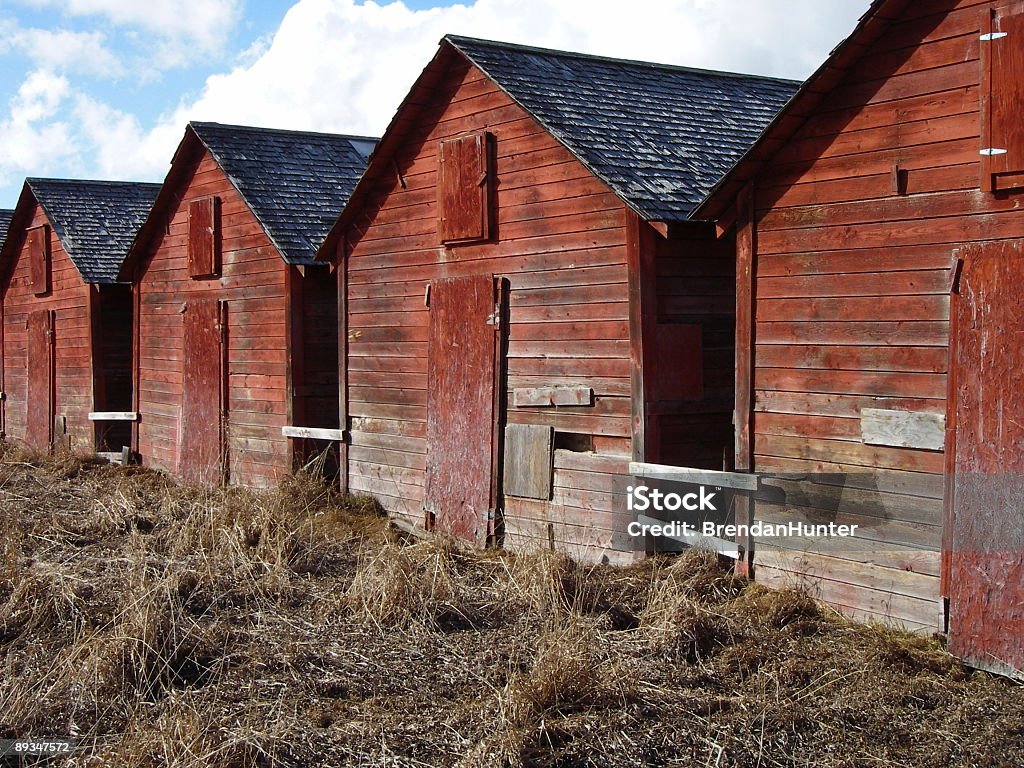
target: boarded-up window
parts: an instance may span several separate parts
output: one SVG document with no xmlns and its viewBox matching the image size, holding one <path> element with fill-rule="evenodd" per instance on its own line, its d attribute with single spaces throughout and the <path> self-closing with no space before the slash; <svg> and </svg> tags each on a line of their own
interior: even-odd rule
<svg viewBox="0 0 1024 768">
<path fill-rule="evenodd" d="M 1024 5 L 1019 3 L 994 11 L 986 9 L 983 16 L 981 50 L 982 72 L 982 189 L 990 191 L 1024 187 L 1024 122 L 1020 119 L 1024 110 Z"/>
<path fill-rule="evenodd" d="M 461 243 L 485 240 L 490 237 L 492 214 L 491 210 L 492 144 L 493 138 L 486 131 L 443 141 L 439 145 L 438 205 L 439 209 L 439 230 L 442 243 Z"/>
<path fill-rule="evenodd" d="M 32 290 L 35 295 L 44 295 L 50 292 L 51 286 L 51 261 L 49 227 L 44 225 L 27 230 L 27 249 L 30 268 L 30 277 Z"/>
<path fill-rule="evenodd" d="M 188 235 L 188 251 L 189 273 L 192 278 L 209 278 L 218 277 L 220 270 L 220 244 L 219 199 L 215 197 L 207 197 L 189 202 Z"/>
</svg>

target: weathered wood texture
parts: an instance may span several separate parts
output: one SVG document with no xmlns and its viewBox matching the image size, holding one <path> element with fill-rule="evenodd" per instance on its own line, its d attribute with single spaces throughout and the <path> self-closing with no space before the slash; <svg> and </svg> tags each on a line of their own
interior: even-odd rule
<svg viewBox="0 0 1024 768">
<path fill-rule="evenodd" d="M 374 189 L 347 236 L 347 408 L 351 438 L 348 464 L 350 489 L 375 495 L 390 512 L 414 525 L 422 520 L 424 477 L 427 456 L 428 342 L 430 314 L 424 300 L 428 283 L 452 277 L 478 275 L 506 277 L 511 288 L 506 349 L 506 422 L 552 427 L 558 455 L 572 453 L 594 471 L 555 465 L 551 501 L 508 498 L 505 502 L 505 544 L 511 547 L 550 546 L 549 522 L 557 545 L 591 559 L 629 559 L 631 545 L 615 515 L 626 507 L 613 500 L 608 462 L 614 463 L 624 482 L 632 441 L 630 306 L 626 252 L 626 209 L 621 200 L 476 68 L 453 64 L 407 128 L 389 171 L 371 177 Z M 493 226 L 489 241 L 443 247 L 438 222 L 438 142 L 483 131 L 494 135 Z M 699 255 L 675 257 L 675 244 L 665 252 L 665 280 L 675 286 L 658 294 L 667 322 L 710 313 L 702 306 L 705 271 Z M 564 391 L 592 391 L 592 398 L 578 404 L 516 403 L 515 391 Z M 713 322 L 705 336 L 704 355 L 715 360 L 722 347 L 730 348 L 728 320 L 712 310 Z M 678 448 L 685 444 L 688 427 L 673 432 Z M 715 273 L 721 291 L 730 292 L 729 280 Z"/>
<path fill-rule="evenodd" d="M 223 436 L 223 418 L 225 386 L 224 348 L 225 335 L 223 307 L 216 299 L 206 298 L 185 303 L 183 310 L 182 350 L 184 375 L 181 411 L 179 464 L 178 471 L 187 481 L 203 484 L 218 484 L 223 481 L 226 458 Z"/>
<path fill-rule="evenodd" d="M 505 495 L 532 499 L 547 500 L 551 498 L 553 462 L 553 430 L 550 426 L 519 424 L 510 424 L 505 427 L 503 486 Z"/>
<path fill-rule="evenodd" d="M 946 412 L 951 277 L 954 251 L 965 241 L 1024 237 L 1019 198 L 1012 193 L 995 196 L 979 190 L 981 10 L 989 3 L 945 1 L 910 5 L 864 53 L 754 180 L 753 323 L 752 467 L 763 471 L 890 473 L 912 485 L 938 481 L 945 465 L 939 440 L 918 448 L 867 444 L 861 432 L 861 417 L 867 409 L 912 412 L 937 423 Z M 901 575 L 893 572 L 937 554 L 941 547 L 942 510 L 929 491 L 916 508 L 923 513 L 910 533 L 891 521 L 872 528 L 883 544 L 896 544 L 907 562 L 873 563 L 867 582 L 859 576 L 870 555 L 828 552 L 825 598 L 859 615 L 941 630 L 935 611 L 892 598 Z M 771 581 L 814 574 L 820 567 L 790 556 L 763 562 L 757 577 Z M 937 600 L 937 586 L 917 593 L 913 599 Z M 893 169 L 898 167 L 901 183 L 893 184 Z"/>
<path fill-rule="evenodd" d="M 494 321 L 496 302 L 494 278 L 487 274 L 439 280 L 431 284 L 428 359 L 427 446 L 424 506 L 429 517 L 426 522 L 431 529 L 483 546 L 493 531 L 493 521 L 497 506 L 495 464 L 498 447 L 497 391 L 499 386 L 496 351 L 499 329 Z"/>
<path fill-rule="evenodd" d="M 613 193 L 479 71 L 466 66 L 451 71 L 406 137 L 395 159 L 399 176 L 379 177 L 375 194 L 349 237 L 351 252 L 347 260 L 348 410 L 350 420 L 349 487 L 376 496 L 390 512 L 415 524 L 422 520 L 427 452 L 427 353 L 429 310 L 423 299 L 429 282 L 465 275 L 505 276 L 511 283 L 507 351 L 508 422 L 552 426 L 558 435 L 584 435 L 603 440 L 602 449 L 628 454 L 630 435 L 628 301 L 623 205 Z M 441 248 L 437 200 L 438 143 L 443 139 L 489 130 L 495 139 L 495 232 L 490 242 Z M 548 546 L 546 514 L 563 515 L 595 532 L 582 546 L 599 559 L 611 541 L 599 516 L 611 514 L 611 497 L 578 489 L 554 502 L 531 502 L 528 513 L 520 503 L 507 502 L 505 522 L 508 546 Z M 513 406 L 513 390 L 560 386 L 592 388 L 593 404 L 577 406 Z M 519 524 L 525 514 L 538 525 L 526 535 Z"/>
<path fill-rule="evenodd" d="M 43 428 L 31 441 L 46 448 L 53 422 L 52 413 L 65 417 L 71 448 L 88 452 L 94 448 L 94 430 L 87 414 L 93 410 L 93 382 L 91 356 L 90 309 L 89 288 L 65 252 L 41 208 L 36 205 L 28 230 L 48 233 L 49 243 L 48 291 L 38 296 L 29 251 L 33 239 L 24 238 L 8 277 L 3 296 L 3 380 L 6 435 L 12 440 L 29 441 L 29 407 L 37 407 L 50 413 L 43 440 Z M 29 390 L 29 317 L 32 312 L 52 312 L 51 362 L 52 368 L 51 407 L 46 409 Z"/>
<path fill-rule="evenodd" d="M 260 487 L 273 485 L 292 471 L 292 449 L 281 430 L 288 422 L 293 405 L 290 394 L 287 266 L 247 206 L 212 157 L 204 151 L 181 181 L 180 201 L 168 211 L 164 233 L 156 239 L 140 264 L 143 270 L 137 286 L 138 302 L 136 325 L 138 395 L 136 409 L 140 413 L 137 448 L 144 464 L 175 473 L 180 464 L 182 406 L 184 393 L 183 304 L 201 300 L 219 300 L 227 304 L 226 354 L 225 453 L 230 483 Z M 194 201 L 219 197 L 219 278 L 197 280 L 190 275 L 188 255 L 190 207 Z M 316 342 L 310 341 L 311 359 L 321 353 L 336 362 L 336 333 L 337 323 L 330 324 L 329 310 L 322 308 L 319 293 L 329 294 L 332 288 L 324 286 L 306 308 L 311 320 L 325 319 L 323 351 Z M 312 387 L 301 394 L 312 399 L 307 410 L 317 410 L 318 378 L 331 378 L 314 370 L 307 379 Z M 325 416 L 324 427 L 336 426 L 336 410 Z M 312 270 L 321 277 L 326 270 Z"/>
<path fill-rule="evenodd" d="M 1022 298 L 1024 279 L 1024 249 L 1019 242 L 992 244 L 967 250 L 959 289 L 955 343 L 956 395 L 955 502 L 952 523 L 949 648 L 976 666 L 1024 678 L 1024 528 L 1021 511 L 1024 506 L 1024 400 L 1019 393 L 1020 370 L 1024 364 Z"/>
</svg>

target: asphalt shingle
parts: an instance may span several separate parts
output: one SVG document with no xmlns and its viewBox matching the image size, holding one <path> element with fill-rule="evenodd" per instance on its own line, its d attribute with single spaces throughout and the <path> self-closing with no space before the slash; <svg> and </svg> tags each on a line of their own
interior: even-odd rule
<svg viewBox="0 0 1024 768">
<path fill-rule="evenodd" d="M 158 184 L 128 182 L 88 181 L 30 178 L 25 181 L 34 197 L 41 206 L 67 254 L 86 283 L 107 284 L 117 282 L 119 271 L 139 229 L 147 217 L 160 188 Z"/>
<path fill-rule="evenodd" d="M 0 209 L 0 246 L 2 246 L 6 238 L 10 223 L 14 214 L 14 210 Z"/>
<path fill-rule="evenodd" d="M 449 35 L 445 38 L 480 68 L 629 204 L 648 220 L 684 221 L 707 193 L 756 139 L 800 85 L 793 81 L 604 58 L 493 42 Z"/>
<path fill-rule="evenodd" d="M 190 126 L 241 194 L 287 263 L 294 264 L 309 264 L 339 215 L 366 166 L 368 156 L 375 146 L 376 139 L 361 137 L 193 122 Z"/>
</svg>

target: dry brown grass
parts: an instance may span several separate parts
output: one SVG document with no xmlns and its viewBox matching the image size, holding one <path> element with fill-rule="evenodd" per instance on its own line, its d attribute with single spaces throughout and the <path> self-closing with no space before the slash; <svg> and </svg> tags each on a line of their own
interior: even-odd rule
<svg viewBox="0 0 1024 768">
<path fill-rule="evenodd" d="M 704 553 L 651 561 L 627 569 L 584 566 L 556 553 L 469 552 L 445 540 L 415 541 L 389 527 L 371 503 L 341 497 L 306 476 L 268 492 L 184 488 L 152 472 L 101 465 L 67 455 L 41 458 L 7 450 L 0 455 L 0 737 L 77 734 L 83 745 L 70 765 L 111 766 L 595 766 L 1012 765 L 1024 735 L 1024 696 L 1020 687 L 964 668 L 935 641 L 849 623 L 798 592 L 772 592 L 735 579 Z"/>
</svg>

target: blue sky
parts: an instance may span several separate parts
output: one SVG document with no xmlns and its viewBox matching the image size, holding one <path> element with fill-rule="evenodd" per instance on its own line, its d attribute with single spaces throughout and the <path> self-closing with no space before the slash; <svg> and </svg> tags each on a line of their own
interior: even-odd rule
<svg viewBox="0 0 1024 768">
<path fill-rule="evenodd" d="M 383 130 L 403 96 L 446 32 L 629 58 L 799 78 L 807 76 L 851 29 L 869 0 L 637 0 L 601 4 L 586 0 L 397 0 L 388 3 L 357 0 L 0 0 L 0 207 L 14 207 L 24 176 L 161 180 L 188 119 L 377 135 Z"/>
</svg>

